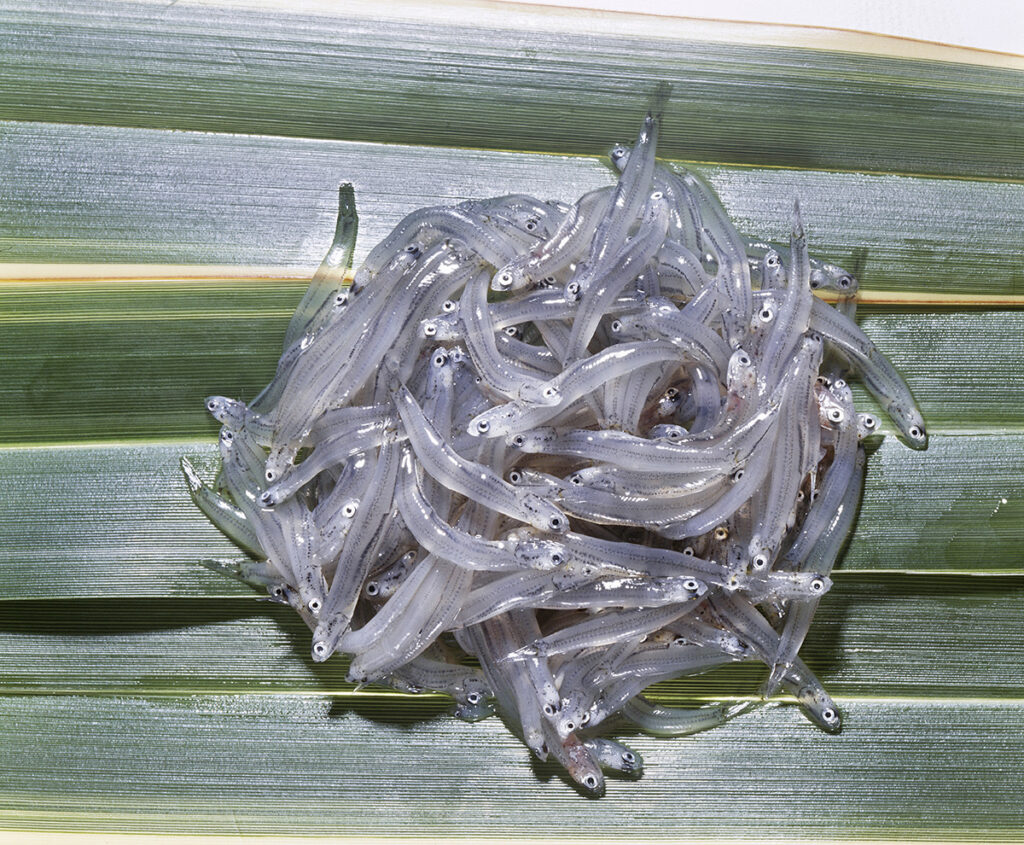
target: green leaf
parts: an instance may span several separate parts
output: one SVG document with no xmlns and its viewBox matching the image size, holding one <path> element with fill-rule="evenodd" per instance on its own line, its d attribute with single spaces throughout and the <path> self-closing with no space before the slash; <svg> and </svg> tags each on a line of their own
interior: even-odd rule
<svg viewBox="0 0 1024 845">
<path fill-rule="evenodd" d="M 801 29 L 720 26 L 663 18 L 475 4 L 408 2 L 366 12 L 329 3 L 215 0 L 105 5 L 12 0 L 0 13 L 0 477 L 0 829 L 21 830 L 414 836 L 645 838 L 1020 838 L 1023 778 L 1024 442 L 1024 265 L 1019 241 L 1024 217 L 1024 60 L 833 33 L 828 43 Z M 215 426 L 201 406 L 210 392 L 251 398 L 272 374 L 288 318 L 331 237 L 338 183 L 353 181 L 361 219 L 357 261 L 409 209 L 516 190 L 567 199 L 614 178 L 601 158 L 613 142 L 631 138 L 657 79 L 674 84 L 659 153 L 702 169 L 743 231 L 781 239 L 794 195 L 799 195 L 813 251 L 852 268 L 862 280 L 861 324 L 909 380 L 933 433 L 927 452 L 911 452 L 891 435 L 872 446 L 858 528 L 802 652 L 845 711 L 843 734 L 820 734 L 791 706 L 759 708 L 710 733 L 674 740 L 628 737 L 648 763 L 640 783 L 612 781 L 602 801 L 583 800 L 553 765 L 537 763 L 496 718 L 468 726 L 448 716 L 441 696 L 410 697 L 345 683 L 345 661 L 311 662 L 308 631 L 293 613 L 196 564 L 235 550 L 190 504 L 176 461 L 187 453 L 208 479 L 216 469 Z M 755 698 L 764 668 L 737 666 L 656 689 L 662 700 L 683 704 Z"/>
</svg>

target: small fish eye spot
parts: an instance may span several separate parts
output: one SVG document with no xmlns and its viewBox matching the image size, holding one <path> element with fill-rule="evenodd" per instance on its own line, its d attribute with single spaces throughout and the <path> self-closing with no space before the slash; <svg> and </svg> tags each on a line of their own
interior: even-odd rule
<svg viewBox="0 0 1024 845">
<path fill-rule="evenodd" d="M 424 327 L 424 335 L 428 337 L 433 337 L 436 333 L 436 327 L 432 324 L 427 323 Z"/>
<path fill-rule="evenodd" d="M 724 526 L 718 526 L 714 532 L 714 536 L 716 540 L 724 540 L 728 538 L 729 534 L 728 529 Z"/>
<path fill-rule="evenodd" d="M 838 282 L 841 288 L 847 288 L 851 285 L 852 281 L 849 276 L 843 276 L 839 278 Z"/>
<path fill-rule="evenodd" d="M 820 579 L 816 579 L 811 582 L 811 588 L 816 592 L 820 592 L 824 587 L 824 583 Z"/>
<path fill-rule="evenodd" d="M 367 595 L 372 596 L 376 596 L 379 591 L 379 587 L 376 581 L 372 581 L 367 583 L 365 590 Z"/>
<path fill-rule="evenodd" d="M 483 432 L 487 432 L 490 427 L 489 422 L 485 420 L 480 420 L 477 425 L 478 431 Z"/>
<path fill-rule="evenodd" d="M 596 779 L 593 775 L 589 775 L 585 777 L 584 782 L 587 787 L 592 789 L 596 787 L 597 783 Z"/>
<path fill-rule="evenodd" d="M 698 589 L 698 584 L 694 579 L 689 579 L 683 583 L 684 588 L 691 591 Z"/>
<path fill-rule="evenodd" d="M 635 762 L 636 757 L 633 753 L 629 751 L 625 751 L 622 755 L 622 759 L 627 763 L 631 763 Z"/>
<path fill-rule="evenodd" d="M 816 289 L 820 287 L 820 283 L 817 279 L 812 279 L 810 282 L 810 286 L 812 289 Z"/>
<path fill-rule="evenodd" d="M 569 731 L 573 731 L 575 728 L 575 724 L 571 721 L 569 721 L 565 723 L 565 728 Z"/>
<path fill-rule="evenodd" d="M 769 308 L 765 308 L 761 310 L 759 315 L 761 320 L 764 322 L 769 322 L 773 318 L 774 312 Z"/>
<path fill-rule="evenodd" d="M 321 608 L 321 604 L 319 600 L 315 599 L 311 599 L 308 604 L 309 610 L 314 613 L 318 613 Z"/>
<path fill-rule="evenodd" d="M 314 652 L 318 655 L 323 655 L 327 649 L 326 645 L 322 642 L 316 642 L 313 647 Z"/>
<path fill-rule="evenodd" d="M 909 433 L 912 438 L 919 438 L 923 435 L 921 429 L 917 426 L 910 426 Z"/>
<path fill-rule="evenodd" d="M 525 436 L 521 435 L 516 435 L 512 441 L 514 446 L 520 446 L 524 445 L 525 441 Z"/>
<path fill-rule="evenodd" d="M 512 470 L 509 474 L 509 479 L 510 483 L 516 484 L 520 482 L 522 478 L 521 474 L 516 470 Z"/>
<path fill-rule="evenodd" d="M 829 707 L 822 712 L 822 716 L 824 720 L 828 722 L 833 722 L 836 718 L 836 712 Z"/>
<path fill-rule="evenodd" d="M 585 725 L 589 722 L 591 717 L 589 713 L 584 713 L 581 718 L 581 725 Z"/>
<path fill-rule="evenodd" d="M 555 714 L 555 709 L 550 703 L 544 704 L 543 710 L 546 715 L 551 716 Z"/>
<path fill-rule="evenodd" d="M 682 554 L 686 556 L 691 556 L 691 557 L 695 555 L 695 550 L 690 546 L 688 546 L 683 549 Z"/>
<path fill-rule="evenodd" d="M 481 697 L 479 693 L 474 692 L 467 695 L 467 700 L 469 704 L 475 705 L 479 703 L 481 699 Z"/>
<path fill-rule="evenodd" d="M 564 562 L 564 558 L 561 554 L 556 552 L 551 555 L 551 562 L 556 566 L 560 565 Z"/>
</svg>

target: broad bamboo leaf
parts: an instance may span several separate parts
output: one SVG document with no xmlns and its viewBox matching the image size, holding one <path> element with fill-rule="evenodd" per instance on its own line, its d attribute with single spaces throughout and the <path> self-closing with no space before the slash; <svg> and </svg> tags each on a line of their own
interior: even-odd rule
<svg viewBox="0 0 1024 845">
<path fill-rule="evenodd" d="M 612 780 L 602 801 L 587 801 L 563 784 L 553 764 L 530 763 L 525 750 L 496 719 L 468 725 L 447 717 L 439 702 L 272 695 L 171 697 L 173 698 L 51 696 L 0 697 L 0 765 L 4 786 L 3 825 L 9 829 L 168 832 L 208 834 L 446 837 L 534 837 L 620 841 L 625 828 L 633 838 L 666 841 L 779 837 L 791 839 L 920 839 L 1017 840 L 1024 818 L 1019 796 L 1024 784 L 1020 702 L 856 701 L 846 707 L 849 729 L 835 737 L 819 733 L 791 709 L 758 709 L 712 732 L 671 740 L 639 736 L 627 740 L 647 761 L 641 782 Z"/>
</svg>

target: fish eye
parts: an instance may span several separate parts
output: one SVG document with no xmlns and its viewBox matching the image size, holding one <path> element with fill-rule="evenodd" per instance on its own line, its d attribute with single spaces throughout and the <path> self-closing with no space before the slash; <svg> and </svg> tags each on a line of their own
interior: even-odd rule
<svg viewBox="0 0 1024 845">
<path fill-rule="evenodd" d="M 512 446 L 520 447 L 524 445 L 526 440 L 525 436 L 521 434 L 517 434 L 512 439 Z M 486 430 L 485 428 L 481 430 Z"/>
<path fill-rule="evenodd" d="M 586 725 L 590 720 L 590 713 L 586 712 L 582 714 L 581 720 L 581 725 Z"/>
<path fill-rule="evenodd" d="M 775 267 L 779 265 L 779 258 L 776 254 L 771 254 L 766 257 L 766 262 L 767 266 L 771 267 Z"/>
<path fill-rule="evenodd" d="M 547 386 L 542 392 L 542 395 L 546 398 L 550 399 L 556 397 L 558 393 L 557 389 L 551 386 Z"/>
<path fill-rule="evenodd" d="M 531 218 L 526 221 L 525 226 L 526 230 L 532 232 L 537 228 L 538 222 L 535 218 Z"/>
<path fill-rule="evenodd" d="M 671 387 L 666 390 L 665 396 L 668 400 L 672 401 L 678 398 L 680 394 L 678 388 Z"/>
<path fill-rule="evenodd" d="M 433 358 L 432 362 L 435 367 L 442 367 L 446 363 L 447 357 L 442 353 L 438 353 Z"/>
<path fill-rule="evenodd" d="M 508 478 L 510 483 L 514 484 L 518 484 L 522 479 L 522 474 L 517 470 L 514 469 L 509 472 Z"/>
<path fill-rule="evenodd" d="M 743 468 L 739 468 L 733 472 L 731 480 L 735 483 L 741 481 L 745 474 L 745 470 Z"/>
<path fill-rule="evenodd" d="M 760 553 L 754 557 L 752 563 L 755 569 L 764 569 L 768 564 L 768 559 L 767 555 Z"/>
<path fill-rule="evenodd" d="M 437 330 L 436 326 L 432 323 L 426 323 L 423 328 L 423 332 L 424 336 L 428 337 L 432 337 L 436 334 Z"/>
<path fill-rule="evenodd" d="M 915 439 L 919 439 L 923 436 L 923 432 L 920 427 L 914 425 L 909 428 L 908 432 L 911 437 Z"/>
<path fill-rule="evenodd" d="M 482 700 L 482 696 L 476 692 L 472 692 L 467 695 L 467 702 L 472 705 L 476 705 Z"/>
<path fill-rule="evenodd" d="M 622 758 L 624 762 L 629 763 L 633 763 L 636 759 L 635 754 L 629 751 L 624 751 L 622 754 Z"/>
<path fill-rule="evenodd" d="M 497 276 L 497 282 L 499 286 L 507 288 L 512 286 L 513 280 L 512 274 L 506 271 Z"/>
<path fill-rule="evenodd" d="M 358 507 L 356 503 L 347 503 L 342 509 L 341 513 L 343 517 L 348 518 L 352 518 L 357 511 Z"/>
<path fill-rule="evenodd" d="M 490 425 L 488 421 L 484 420 L 480 420 L 477 424 L 477 430 L 481 433 L 486 433 L 490 429 Z"/>
<path fill-rule="evenodd" d="M 812 278 L 809 283 L 809 285 L 812 289 L 816 289 L 820 287 L 820 281 L 816 279 Z"/>
<path fill-rule="evenodd" d="M 684 588 L 690 591 L 695 591 L 698 589 L 699 585 L 697 581 L 693 579 L 687 579 L 683 584 Z"/>
<path fill-rule="evenodd" d="M 565 291 L 568 297 L 575 299 L 579 295 L 580 291 L 580 286 L 578 282 L 572 281 L 566 285 Z"/>
<path fill-rule="evenodd" d="M 597 784 L 597 779 L 592 775 L 587 775 L 584 779 L 583 783 L 587 787 L 591 789 L 596 788 Z"/>
<path fill-rule="evenodd" d="M 265 475 L 267 481 L 272 481 L 276 478 L 276 474 L 271 470 L 266 470 Z"/>
<path fill-rule="evenodd" d="M 774 311 L 770 307 L 766 306 L 760 311 L 758 315 L 760 320 L 766 323 L 771 321 L 774 317 Z"/>
<path fill-rule="evenodd" d="M 583 480 L 582 476 L 578 473 L 574 473 L 568 479 L 571 484 L 578 486 L 583 484 Z"/>
<path fill-rule="evenodd" d="M 829 420 L 833 422 L 839 422 L 843 420 L 844 416 L 843 412 L 839 408 L 834 408 L 829 411 L 827 415 Z"/>
<path fill-rule="evenodd" d="M 335 305 L 339 307 L 343 306 L 347 303 L 348 299 L 348 293 L 342 293 L 337 295 L 335 299 Z"/>
<path fill-rule="evenodd" d="M 321 607 L 321 603 L 318 599 L 314 598 L 308 602 L 308 608 L 312 613 L 316 614 L 320 611 Z"/>
<path fill-rule="evenodd" d="M 841 288 L 846 289 L 850 287 L 852 283 L 852 279 L 847 275 L 839 276 L 838 284 Z"/>
<path fill-rule="evenodd" d="M 560 531 L 564 526 L 563 518 L 557 515 L 551 517 L 548 524 L 553 531 Z"/>
<path fill-rule="evenodd" d="M 379 592 L 379 586 L 377 581 L 371 581 L 366 584 L 365 591 L 368 596 L 376 596 Z"/>
<path fill-rule="evenodd" d="M 544 705 L 543 710 L 544 713 L 549 716 L 553 716 L 555 712 L 554 706 L 548 703 Z"/>
<path fill-rule="evenodd" d="M 613 148 L 610 154 L 613 160 L 617 160 L 625 155 L 626 155 L 627 149 L 623 146 L 620 145 Z"/>
<path fill-rule="evenodd" d="M 564 556 L 559 552 L 553 552 L 550 557 L 550 559 L 553 565 L 558 566 L 562 565 L 564 562 Z"/>
<path fill-rule="evenodd" d="M 410 244 L 405 247 L 405 252 L 412 255 L 418 255 L 419 251 L 418 245 L 414 244 Z"/>
<path fill-rule="evenodd" d="M 821 592 L 824 588 L 824 582 L 820 579 L 813 579 L 810 585 L 812 591 L 817 592 Z"/>
<path fill-rule="evenodd" d="M 514 326 L 509 326 L 504 329 L 504 333 L 508 336 L 514 338 L 518 336 L 518 327 Z"/>
<path fill-rule="evenodd" d="M 313 652 L 318 656 L 322 656 L 326 654 L 327 648 L 326 644 L 321 641 L 317 641 L 313 646 Z"/>
<path fill-rule="evenodd" d="M 682 551 L 683 555 L 691 557 L 695 555 L 694 549 L 690 546 L 686 546 Z"/>
<path fill-rule="evenodd" d="M 649 197 L 654 200 L 658 200 L 662 199 L 664 195 L 662 191 L 654 191 Z"/>
<path fill-rule="evenodd" d="M 844 379 L 838 378 L 833 383 L 836 387 L 840 389 L 845 388 L 847 384 Z"/>
<path fill-rule="evenodd" d="M 622 324 L 620 320 L 616 320 L 611 323 L 610 328 L 612 332 L 617 333 L 621 332 L 622 328 Z"/>
<path fill-rule="evenodd" d="M 454 312 L 457 308 L 457 303 L 451 299 L 443 301 L 441 308 L 444 313 L 450 313 Z"/>
<path fill-rule="evenodd" d="M 751 361 L 750 357 L 745 353 L 743 353 L 736 357 L 740 365 L 745 366 L 750 365 Z"/>
<path fill-rule="evenodd" d="M 835 711 L 831 708 L 826 708 L 821 714 L 824 721 L 831 723 L 836 721 L 836 715 Z"/>
<path fill-rule="evenodd" d="M 864 424 L 867 429 L 871 429 L 875 428 L 877 424 L 877 419 L 869 415 L 864 418 Z"/>
<path fill-rule="evenodd" d="M 718 526 L 714 531 L 714 535 L 715 539 L 721 541 L 727 539 L 729 535 L 728 529 L 724 526 Z"/>
</svg>

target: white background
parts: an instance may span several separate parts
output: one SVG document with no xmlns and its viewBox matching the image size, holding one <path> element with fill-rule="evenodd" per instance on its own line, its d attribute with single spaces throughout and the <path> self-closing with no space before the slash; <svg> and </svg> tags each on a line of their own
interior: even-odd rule
<svg viewBox="0 0 1024 845">
<path fill-rule="evenodd" d="M 621 0 L 526 0 L 533 3 L 726 20 L 793 24 L 856 30 L 1024 55 L 1024 0 L 856 0 L 769 0 Z"/>
</svg>

